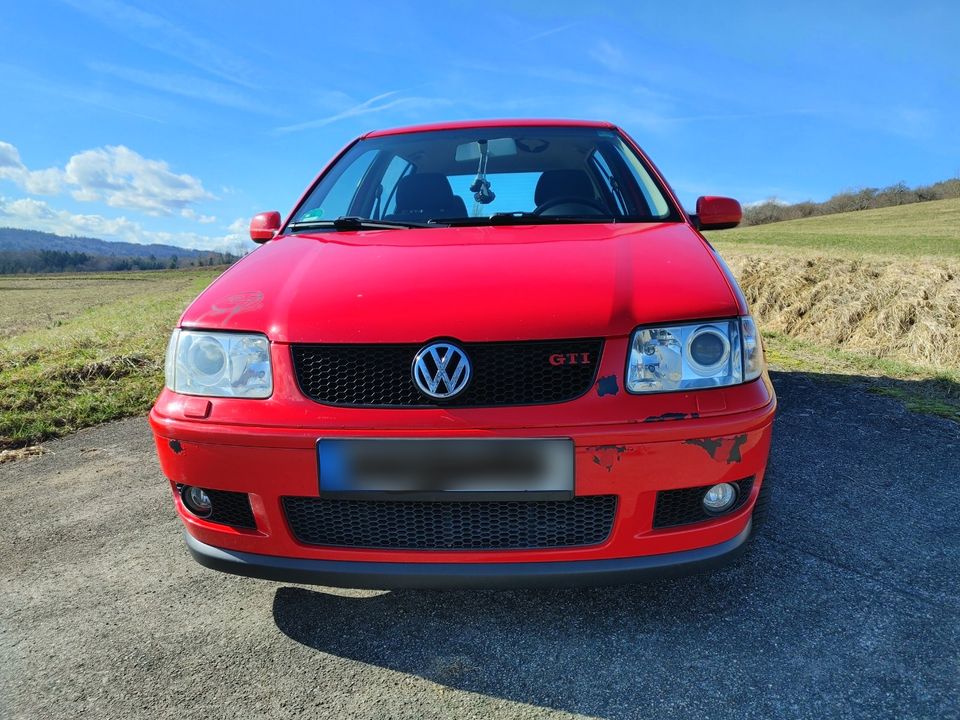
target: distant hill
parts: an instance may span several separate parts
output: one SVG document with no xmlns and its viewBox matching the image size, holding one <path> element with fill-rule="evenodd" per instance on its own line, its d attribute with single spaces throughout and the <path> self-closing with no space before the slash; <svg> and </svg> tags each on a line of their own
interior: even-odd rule
<svg viewBox="0 0 960 720">
<path fill-rule="evenodd" d="M 30 251 L 49 250 L 63 252 L 78 252 L 96 256 L 119 257 L 151 257 L 168 259 L 175 256 L 179 258 L 196 258 L 209 256 L 211 252 L 160 244 L 149 244 L 145 245 L 133 243 L 106 241 L 97 238 L 74 236 L 64 236 L 33 230 L 10 228 L 0 228 L 0 252 L 9 251 Z"/>
<path fill-rule="evenodd" d="M 960 176 L 928 185 L 911 188 L 902 183 L 881 189 L 870 187 L 840 192 L 821 203 L 808 201 L 791 204 L 773 200 L 752 204 L 744 208 L 742 226 L 757 225 L 855 211 L 871 210 L 934 201 L 960 198 Z"/>
<path fill-rule="evenodd" d="M 954 198 L 803 218 L 734 229 L 708 232 L 708 237 L 724 256 L 730 251 L 760 246 L 775 246 L 778 252 L 791 248 L 812 249 L 834 253 L 916 256 L 938 256 L 942 258 L 960 258 L 960 198 Z"/>
<path fill-rule="evenodd" d="M 184 248 L 161 244 L 140 244 L 124 242 L 112 242 L 90 237 L 64 236 L 39 231 L 0 227 L 0 274 L 173 269 L 177 268 L 221 265 L 233 263 L 238 257 L 232 254 Z"/>
</svg>

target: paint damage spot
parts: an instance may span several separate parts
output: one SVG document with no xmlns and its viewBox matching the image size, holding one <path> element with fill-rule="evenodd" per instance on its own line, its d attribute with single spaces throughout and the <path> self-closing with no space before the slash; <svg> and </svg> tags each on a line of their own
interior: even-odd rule
<svg viewBox="0 0 960 720">
<path fill-rule="evenodd" d="M 709 454 L 712 459 L 717 459 L 718 451 L 724 446 L 726 439 L 722 437 L 718 438 L 704 438 L 692 439 L 683 441 L 683 444 L 700 447 Z M 730 439 L 731 446 L 726 458 L 726 464 L 738 463 L 742 461 L 741 448 L 745 443 L 747 439 L 747 434 L 740 434 Z"/>
<path fill-rule="evenodd" d="M 670 412 L 659 415 L 646 417 L 643 422 L 647 423 L 679 420 L 688 419 L 686 418 L 694 419 L 699 417 L 699 413 L 691 413 Z"/>
<path fill-rule="evenodd" d="M 747 434 L 741 434 L 733 437 L 732 445 L 727 460 L 727 464 L 738 463 L 742 461 L 740 449 L 742 445 L 747 441 Z"/>
<path fill-rule="evenodd" d="M 247 291 L 228 296 L 221 301 L 211 306 L 208 315 L 225 315 L 223 321 L 228 321 L 237 314 L 243 312 L 258 309 L 262 306 L 264 295 L 262 291 Z"/>
<path fill-rule="evenodd" d="M 616 375 L 610 375 L 599 378 L 596 387 L 598 396 L 603 397 L 607 395 L 617 395 L 619 391 L 619 388 Z"/>
<path fill-rule="evenodd" d="M 609 445 L 591 447 L 587 449 L 593 452 L 593 462 L 611 472 L 614 466 L 620 462 L 623 455 L 627 450 L 626 446 Z"/>
<path fill-rule="evenodd" d="M 723 438 L 700 438 L 698 439 L 692 439 L 684 441 L 684 444 L 700 447 L 713 459 L 715 459 L 717 450 L 721 448 L 723 444 Z"/>
<path fill-rule="evenodd" d="M 179 454 L 184 450 L 179 440 L 169 440 L 169 446 L 175 454 Z"/>
</svg>

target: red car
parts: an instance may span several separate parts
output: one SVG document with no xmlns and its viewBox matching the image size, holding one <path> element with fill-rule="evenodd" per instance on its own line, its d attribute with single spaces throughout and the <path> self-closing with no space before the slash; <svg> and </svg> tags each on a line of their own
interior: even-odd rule
<svg viewBox="0 0 960 720">
<path fill-rule="evenodd" d="M 284 581 L 370 588 L 606 584 L 709 569 L 737 556 L 764 517 L 769 487 L 764 481 L 776 403 L 759 335 L 742 293 L 721 259 L 698 230 L 736 226 L 742 215 L 737 201 L 701 196 L 695 216 L 686 214 L 662 176 L 631 138 L 609 122 L 508 120 L 453 123 L 371 132 L 350 143 L 324 170 L 284 221 L 276 211 L 255 216 L 250 237 L 262 245 L 219 277 L 183 314 L 169 344 L 164 388 L 150 415 L 160 461 L 195 560 L 217 570 Z"/>
</svg>

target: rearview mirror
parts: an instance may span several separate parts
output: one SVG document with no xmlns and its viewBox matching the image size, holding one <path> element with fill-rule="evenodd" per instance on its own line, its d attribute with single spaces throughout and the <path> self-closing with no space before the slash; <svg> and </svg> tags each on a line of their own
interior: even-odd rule
<svg viewBox="0 0 960 720">
<path fill-rule="evenodd" d="M 494 138 L 486 141 L 487 153 L 489 157 L 511 156 L 518 154 L 517 146 L 514 138 Z M 479 141 L 475 141 L 458 145 L 455 152 L 455 160 L 458 162 L 477 160 L 481 157 L 481 149 Z"/>
<path fill-rule="evenodd" d="M 742 210 L 738 201 L 731 198 L 715 196 L 702 196 L 697 199 L 696 208 L 697 227 L 701 230 L 716 230 L 736 227 L 742 221 Z"/>
<path fill-rule="evenodd" d="M 281 217 L 278 211 L 262 212 L 255 215 L 251 221 L 249 231 L 251 240 L 257 243 L 263 243 L 273 239 L 279 230 L 281 225 Z"/>
</svg>

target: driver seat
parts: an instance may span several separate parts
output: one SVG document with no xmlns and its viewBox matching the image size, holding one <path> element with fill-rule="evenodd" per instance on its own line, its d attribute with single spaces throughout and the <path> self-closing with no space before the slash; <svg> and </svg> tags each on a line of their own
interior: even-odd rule
<svg viewBox="0 0 960 720">
<path fill-rule="evenodd" d="M 544 171 L 538 181 L 535 189 L 534 198 L 537 208 L 548 202 L 559 199 L 581 199 L 596 203 L 598 199 L 593 183 L 586 171 L 578 169 L 559 169 Z"/>
<path fill-rule="evenodd" d="M 454 193 L 446 176 L 436 173 L 420 173 L 404 177 L 398 183 L 396 189 L 396 205 L 395 212 L 386 218 L 391 220 L 424 222 L 431 219 L 446 219 L 467 217 L 467 212 L 464 200 Z"/>
</svg>

